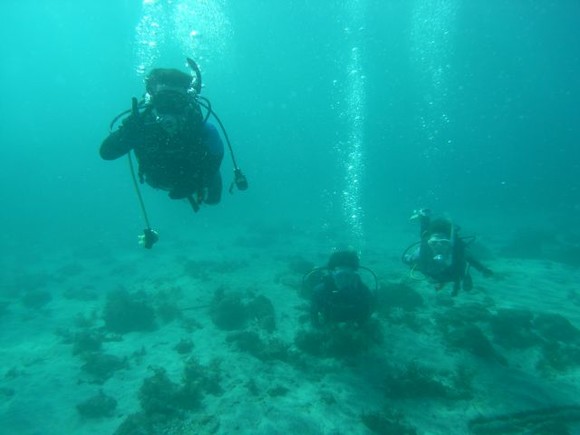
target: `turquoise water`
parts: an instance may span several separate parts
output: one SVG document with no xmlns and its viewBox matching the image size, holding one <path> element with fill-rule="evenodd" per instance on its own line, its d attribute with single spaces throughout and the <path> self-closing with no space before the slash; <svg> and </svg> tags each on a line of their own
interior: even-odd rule
<svg viewBox="0 0 580 435">
<path fill-rule="evenodd" d="M 379 0 L 312 1 L 218 0 L 74 1 L 8 0 L 0 5 L 2 52 L 0 114 L 0 216 L 2 265 L 0 319 L 15 335 L 6 335 L 6 358 L 13 358 L 11 349 L 24 337 L 34 342 L 35 328 L 46 321 L 54 331 L 80 310 L 59 297 L 66 287 L 97 287 L 100 291 L 93 310 L 102 311 L 105 294 L 117 286 L 153 292 L 158 279 L 179 287 L 184 261 L 222 255 L 257 263 L 223 276 L 227 285 L 249 288 L 252 281 L 281 283 L 275 262 L 299 255 L 316 264 L 324 263 L 327 253 L 336 246 L 352 245 L 386 282 L 406 274 L 404 266 L 393 260 L 418 236 L 407 220 L 413 208 L 428 207 L 452 216 L 471 233 L 481 235 L 490 261 L 506 275 L 533 270 L 564 307 L 576 298 L 575 278 L 580 260 L 580 177 L 580 75 L 579 1 Z M 125 159 L 104 163 L 97 154 L 113 117 L 130 107 L 131 96 L 143 96 L 143 76 L 154 66 L 187 70 L 185 56 L 197 59 L 203 74 L 204 91 L 227 128 L 239 164 L 251 183 L 248 192 L 225 193 L 221 203 L 194 216 L 186 203 L 170 201 L 164 192 L 142 187 L 152 226 L 162 234 L 158 247 L 143 253 L 135 242 L 144 225 Z M 508 282 L 485 283 L 493 301 L 518 307 L 529 281 L 515 282 L 513 302 Z M 52 318 L 20 303 L 25 292 L 38 289 L 52 293 Z M 72 414 L 56 423 L 48 415 L 42 419 L 47 431 L 27 426 L 23 433 L 58 433 L 68 426 L 79 432 L 94 430 L 71 423 L 77 417 L 73 408 Z M 222 169 L 226 190 L 232 179 L 232 165 L 227 154 Z M 537 271 L 553 267 L 562 272 L 552 281 Z M 532 310 L 544 311 L 540 291 Z M 155 270 L 150 276 L 140 270 L 143 263 Z M 284 301 L 263 290 L 276 306 Z M 124 416 L 132 412 L 130 401 L 123 404 Z M 83 272 L 58 274 L 80 265 Z M 534 263 L 512 264 L 513 258 L 529 260 Z M 420 421 L 420 434 L 430 424 Z M 559 313 L 556 301 L 550 310 Z"/>
<path fill-rule="evenodd" d="M 143 95 L 141 68 L 156 65 L 185 68 L 185 55 L 196 57 L 203 69 L 206 95 L 223 118 L 253 188 L 244 198 L 243 216 L 262 215 L 264 202 L 272 213 L 310 215 L 320 220 L 346 219 L 355 232 L 363 231 L 364 220 L 382 219 L 427 203 L 433 208 L 460 212 L 466 208 L 521 213 L 550 210 L 564 214 L 577 213 L 577 133 L 578 62 L 575 20 L 579 11 L 576 2 L 471 2 L 449 1 L 379 2 L 369 1 L 317 4 L 295 1 L 282 8 L 263 2 L 174 2 L 108 2 L 78 3 L 8 2 L 3 5 L 3 66 L 0 77 L 5 86 L 1 103 L 3 158 L 2 224 L 11 227 L 18 241 L 30 237 L 36 228 L 79 235 L 92 227 L 97 234 L 109 227 L 130 227 L 126 213 L 107 213 L 133 200 L 118 189 L 126 180 L 125 171 L 96 159 L 96 151 L 112 117 L 129 106 L 130 97 Z M 352 150 L 355 168 L 349 172 L 347 161 Z M 358 179 L 356 191 L 349 176 Z M 231 213 L 225 200 L 223 214 Z"/>
</svg>

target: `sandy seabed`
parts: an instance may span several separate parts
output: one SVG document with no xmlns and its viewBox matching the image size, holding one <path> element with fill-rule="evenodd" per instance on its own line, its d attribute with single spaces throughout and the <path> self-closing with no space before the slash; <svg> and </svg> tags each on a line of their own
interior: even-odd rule
<svg viewBox="0 0 580 435">
<path fill-rule="evenodd" d="M 95 246 L 89 249 L 33 250 L 4 260 L 0 305 L 0 434 L 42 434 L 185 433 L 196 434 L 353 434 L 382 433 L 403 434 L 580 433 L 580 270 L 577 265 L 548 258 L 519 258 L 510 238 L 487 240 L 485 261 L 496 273 L 488 280 L 473 270 L 474 289 L 452 298 L 448 287 L 437 293 L 429 282 L 411 279 L 398 256 L 413 239 L 412 231 L 376 232 L 361 251 L 361 262 L 376 272 L 379 282 L 377 311 L 362 330 L 349 324 L 314 332 L 308 323 L 308 294 L 302 287 L 302 275 L 311 267 L 325 264 L 330 248 L 324 236 L 293 225 L 246 226 L 210 229 L 189 239 L 163 240 L 151 251 Z M 372 286 L 372 275 L 363 277 Z"/>
</svg>

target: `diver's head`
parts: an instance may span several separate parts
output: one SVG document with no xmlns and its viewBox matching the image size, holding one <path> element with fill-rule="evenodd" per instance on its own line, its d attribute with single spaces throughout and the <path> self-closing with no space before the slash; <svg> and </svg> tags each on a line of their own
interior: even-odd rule
<svg viewBox="0 0 580 435">
<path fill-rule="evenodd" d="M 446 235 L 446 237 L 451 238 L 454 226 L 450 219 L 443 217 L 438 217 L 431 219 L 426 232 L 430 235 L 438 233 L 441 234 Z"/>
<path fill-rule="evenodd" d="M 451 266 L 453 261 L 453 246 L 452 239 L 447 234 L 441 233 L 433 233 L 428 237 L 427 241 L 429 248 L 431 251 L 431 268 L 433 271 L 440 272 Z"/>
<path fill-rule="evenodd" d="M 446 256 L 450 254 L 452 249 L 452 242 L 448 235 L 440 233 L 435 233 L 430 235 L 427 241 L 428 245 L 431 249 L 434 255 L 442 255 Z"/>
<path fill-rule="evenodd" d="M 328 269 L 333 270 L 337 268 L 349 268 L 355 270 L 359 269 L 360 263 L 359 258 L 356 252 L 353 250 L 347 249 L 349 250 L 340 250 L 333 253 L 330 257 L 327 265 Z"/>
<path fill-rule="evenodd" d="M 189 107 L 194 97 L 194 91 L 192 85 L 192 76 L 176 69 L 164 69 L 160 68 L 152 70 L 146 79 L 146 89 L 150 103 L 158 114 L 181 114 Z"/>
</svg>

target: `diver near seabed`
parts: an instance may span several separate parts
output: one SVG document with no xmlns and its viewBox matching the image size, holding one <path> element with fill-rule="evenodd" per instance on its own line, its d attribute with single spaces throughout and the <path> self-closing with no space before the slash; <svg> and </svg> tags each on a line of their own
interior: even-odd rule
<svg viewBox="0 0 580 435">
<path fill-rule="evenodd" d="M 367 322 L 373 313 L 375 304 L 375 297 L 378 287 L 378 280 L 373 271 L 361 265 L 357 253 L 351 250 L 338 250 L 331 255 L 326 266 L 314 269 L 303 276 L 303 285 L 312 288 L 310 315 L 312 325 L 317 328 L 330 324 L 343 323 L 354 323 L 361 327 Z M 374 294 L 362 280 L 359 274 L 360 269 L 367 271 L 373 276 L 375 283 L 375 291 Z"/>
<path fill-rule="evenodd" d="M 411 273 L 417 270 L 434 282 L 437 290 L 441 290 L 449 282 L 453 283 L 452 295 L 456 297 L 461 287 L 465 291 L 472 290 L 473 283 L 470 271 L 471 266 L 487 277 L 493 276 L 492 270 L 485 266 L 469 252 L 469 245 L 474 241 L 474 237 L 463 237 L 459 234 L 460 228 L 448 219 L 441 217 L 432 218 L 430 210 L 426 209 L 414 210 L 411 221 L 419 221 L 420 227 L 420 241 L 413 244 L 404 251 L 402 261 L 411 267 Z"/>
<path fill-rule="evenodd" d="M 171 199 L 187 199 L 194 212 L 198 212 L 202 204 L 214 205 L 220 203 L 222 192 L 222 179 L 220 169 L 224 153 L 224 146 L 217 128 L 207 120 L 212 116 L 219 126 L 228 146 L 234 169 L 234 178 L 228 192 L 233 193 L 234 186 L 243 192 L 248 186 L 247 179 L 238 166 L 225 128 L 207 98 L 200 96 L 202 85 L 201 73 L 197 64 L 188 57 L 187 62 L 194 74 L 188 74 L 176 69 L 155 68 L 149 73 L 145 81 L 146 93 L 143 100 L 132 99 L 132 108 L 114 118 L 110 126 L 111 132 L 100 147 L 100 156 L 106 160 L 114 160 L 128 154 L 133 181 L 138 197 L 146 227 L 140 238 L 140 245 L 150 250 L 158 240 L 158 233 L 151 228 L 138 184 L 146 183 L 155 188 L 168 191 Z M 130 152 L 133 151 L 138 162 L 137 181 Z M 117 130 L 112 131 L 115 124 L 122 116 L 126 116 Z"/>
</svg>

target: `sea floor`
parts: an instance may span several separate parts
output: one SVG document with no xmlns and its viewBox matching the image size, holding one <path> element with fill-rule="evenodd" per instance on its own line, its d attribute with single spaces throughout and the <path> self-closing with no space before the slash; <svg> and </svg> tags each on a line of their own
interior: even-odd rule
<svg viewBox="0 0 580 435">
<path fill-rule="evenodd" d="M 327 236 L 308 229 L 308 225 L 248 225 L 208 228 L 192 237 L 163 239 L 151 252 L 138 248 L 113 249 L 98 243 L 81 248 L 34 249 L 4 259 L 0 295 L 0 434 L 236 434 L 367 434 L 374 433 L 405 434 L 580 433 L 580 269 L 571 256 L 556 256 L 552 242 L 544 259 L 534 243 L 538 238 L 498 236 L 483 241 L 482 256 L 495 273 L 489 280 L 473 271 L 474 289 L 451 298 L 449 287 L 437 292 L 429 282 L 411 279 L 399 255 L 414 239 L 412 231 L 375 230 L 361 251 L 361 262 L 375 272 L 379 281 L 377 311 L 363 329 L 348 324 L 314 331 L 308 323 L 308 294 L 302 286 L 302 277 L 311 267 L 324 265 L 330 252 Z M 372 276 L 363 272 L 365 281 L 373 286 Z"/>
</svg>

